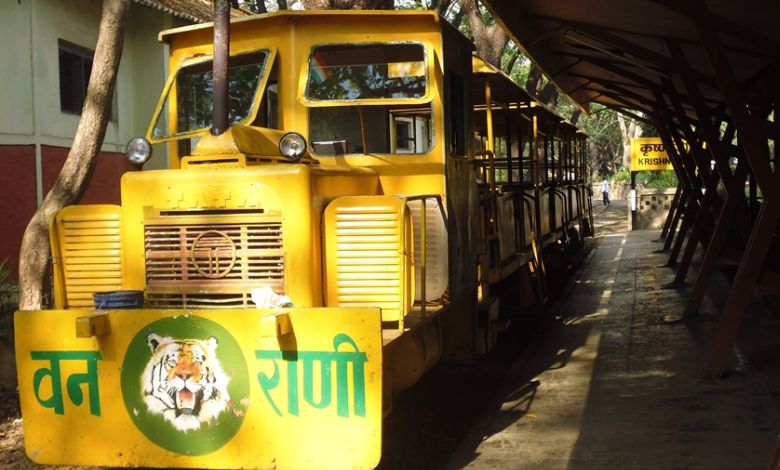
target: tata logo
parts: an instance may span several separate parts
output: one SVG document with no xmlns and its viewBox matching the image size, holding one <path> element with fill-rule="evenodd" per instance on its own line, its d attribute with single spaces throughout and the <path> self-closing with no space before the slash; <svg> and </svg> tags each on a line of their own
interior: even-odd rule
<svg viewBox="0 0 780 470">
<path fill-rule="evenodd" d="M 219 231 L 212 230 L 201 233 L 194 241 L 190 251 L 189 261 L 199 274 L 206 278 L 213 279 L 218 279 L 226 277 L 232 270 L 235 265 L 237 258 L 236 246 L 230 237 L 226 234 Z"/>
</svg>

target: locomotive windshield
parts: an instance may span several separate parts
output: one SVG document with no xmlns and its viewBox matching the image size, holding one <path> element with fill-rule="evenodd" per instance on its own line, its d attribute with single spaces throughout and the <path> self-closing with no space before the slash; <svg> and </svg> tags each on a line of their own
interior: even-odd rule
<svg viewBox="0 0 780 470">
<path fill-rule="evenodd" d="M 421 44 L 401 44 L 330 45 L 315 47 L 309 58 L 309 70 L 306 89 L 306 98 L 310 100 L 365 100 L 390 98 L 399 99 L 422 98 L 426 91 L 426 74 L 424 49 Z"/>
<path fill-rule="evenodd" d="M 204 130 L 212 126 L 213 84 L 212 59 L 208 59 L 183 66 L 177 72 L 175 78 L 166 89 L 166 97 L 155 122 L 152 137 L 156 139 L 165 139 Z M 255 113 L 254 104 L 261 80 L 266 71 L 269 51 L 259 51 L 230 57 L 228 76 L 229 88 L 228 107 L 230 124 L 245 122 Z M 169 109 L 172 100 L 173 90 L 175 90 L 176 121 L 174 126 L 168 126 L 166 121 L 170 118 Z"/>
<path fill-rule="evenodd" d="M 430 103 L 413 104 L 408 102 L 424 99 L 427 89 L 427 72 L 424 45 L 412 43 L 356 44 L 326 45 L 315 47 L 310 54 L 305 94 L 305 98 L 311 106 L 309 110 L 310 138 L 314 152 L 322 156 L 359 153 L 421 154 L 430 150 L 433 142 L 433 129 Z"/>
</svg>

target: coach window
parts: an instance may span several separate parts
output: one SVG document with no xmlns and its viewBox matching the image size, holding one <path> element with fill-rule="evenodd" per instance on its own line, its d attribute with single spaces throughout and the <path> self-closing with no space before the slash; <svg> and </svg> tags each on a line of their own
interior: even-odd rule
<svg viewBox="0 0 780 470">
<path fill-rule="evenodd" d="M 427 91 L 427 69 L 423 44 L 407 43 L 371 43 L 318 46 L 311 50 L 304 100 L 311 103 L 309 111 L 309 139 L 316 155 L 366 154 L 420 154 L 428 152 L 434 143 L 431 104 L 424 101 Z"/>
</svg>

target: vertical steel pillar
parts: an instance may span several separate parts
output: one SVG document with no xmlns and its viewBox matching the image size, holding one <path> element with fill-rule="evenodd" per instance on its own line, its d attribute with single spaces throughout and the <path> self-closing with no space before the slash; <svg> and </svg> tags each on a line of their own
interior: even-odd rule
<svg viewBox="0 0 780 470">
<path fill-rule="evenodd" d="M 213 74 L 213 94 L 212 123 L 211 134 L 220 135 L 229 128 L 228 105 L 228 68 L 230 37 L 230 5 L 228 0 L 214 0 Z"/>
</svg>

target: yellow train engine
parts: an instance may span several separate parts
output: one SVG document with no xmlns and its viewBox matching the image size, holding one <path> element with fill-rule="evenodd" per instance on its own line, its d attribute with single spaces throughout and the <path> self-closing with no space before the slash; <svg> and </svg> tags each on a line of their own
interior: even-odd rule
<svg viewBox="0 0 780 470">
<path fill-rule="evenodd" d="M 544 255 L 571 244 L 589 231 L 589 199 L 585 190 L 584 136 L 534 100 L 502 74 L 473 56 L 468 39 L 430 12 L 285 12 L 233 20 L 230 26 L 225 91 L 217 86 L 212 24 L 168 30 L 159 36 L 170 48 L 170 75 L 146 137 L 128 145 L 130 156 L 142 163 L 154 143 L 169 146 L 169 170 L 127 172 L 121 181 L 121 205 L 76 205 L 61 210 L 51 222 L 56 309 L 15 313 L 17 365 L 27 454 L 36 462 L 48 464 L 206 468 L 372 468 L 380 462 L 382 422 L 397 392 L 409 387 L 439 361 L 475 362 L 492 348 L 502 325 L 490 287 L 517 274 L 535 302 L 544 298 Z M 214 108 L 220 93 L 226 128 L 217 130 Z"/>
</svg>

